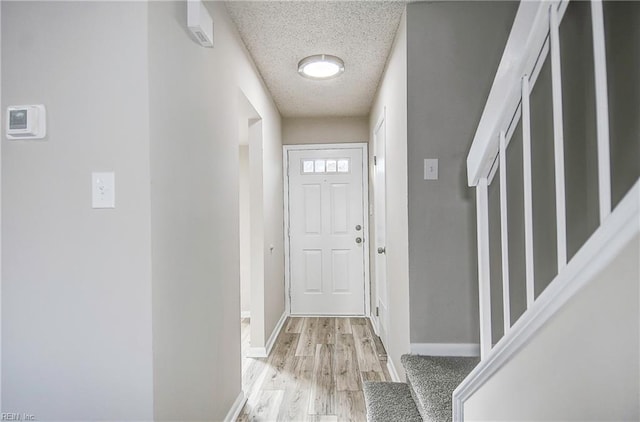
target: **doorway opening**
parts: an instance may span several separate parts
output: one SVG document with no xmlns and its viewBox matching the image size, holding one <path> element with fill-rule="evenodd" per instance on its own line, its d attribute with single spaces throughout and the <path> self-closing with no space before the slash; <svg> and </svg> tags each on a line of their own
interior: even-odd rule
<svg viewBox="0 0 640 422">
<path fill-rule="evenodd" d="M 243 367 L 243 374 L 246 369 L 246 357 L 262 357 L 265 353 L 264 280 L 264 226 L 263 203 L 263 145 L 262 118 L 244 94 L 240 90 L 239 99 L 238 140 L 239 175 L 239 234 L 240 296 L 241 312 L 239 316 L 241 331 L 241 348 Z"/>
</svg>

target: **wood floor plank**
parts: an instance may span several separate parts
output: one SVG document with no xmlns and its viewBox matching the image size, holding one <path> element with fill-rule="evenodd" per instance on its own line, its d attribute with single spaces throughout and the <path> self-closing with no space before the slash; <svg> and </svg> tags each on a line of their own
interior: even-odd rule
<svg viewBox="0 0 640 422">
<path fill-rule="evenodd" d="M 366 319 L 367 318 L 361 317 L 351 317 L 350 320 L 352 326 L 355 325 L 365 325 L 367 324 Z"/>
<path fill-rule="evenodd" d="M 336 318 L 336 335 L 345 334 L 352 334 L 350 318 Z"/>
<path fill-rule="evenodd" d="M 316 344 L 335 344 L 336 318 L 324 317 L 319 317 L 318 320 L 318 328 L 317 333 Z"/>
<path fill-rule="evenodd" d="M 308 389 L 300 388 L 295 388 L 291 389 L 287 389 L 283 398 L 282 405 L 277 416 L 277 421 L 285 422 L 296 421 L 305 421 L 308 417 L 308 407 L 310 391 Z M 309 359 L 309 357 L 303 357 L 300 359 Z"/>
<path fill-rule="evenodd" d="M 352 325 L 353 336 L 356 350 L 359 367 L 361 372 L 373 371 L 382 372 L 382 369 L 376 353 L 374 343 L 367 325 Z"/>
<path fill-rule="evenodd" d="M 339 420 L 338 419 L 337 415 L 308 415 L 306 422 L 336 422 Z"/>
<path fill-rule="evenodd" d="M 247 395 L 247 401 L 243 407 L 242 414 L 246 416 L 249 420 L 253 420 L 254 415 L 254 411 L 257 407 L 260 402 L 262 390 L 261 388 L 267 373 L 268 366 L 266 358 L 261 371 L 257 376 L 250 389 L 245 391 Z"/>
<path fill-rule="evenodd" d="M 367 326 L 374 342 L 374 349 L 376 352 L 380 361 L 383 362 L 387 360 L 387 353 L 383 343 L 380 338 L 375 332 L 374 328 L 370 319 L 367 319 Z"/>
<path fill-rule="evenodd" d="M 337 418 L 339 422 L 360 422 L 366 420 L 366 409 L 363 391 L 339 391 L 337 394 Z"/>
<path fill-rule="evenodd" d="M 337 415 L 308 415 L 308 416 L 305 422 L 336 422 L 339 420 L 338 419 Z"/>
<path fill-rule="evenodd" d="M 268 361 L 268 368 L 266 377 L 261 388 L 265 390 L 277 390 L 284 389 L 289 385 L 293 386 L 295 382 L 293 375 L 295 352 L 300 334 L 288 333 L 281 333 L 271 354 Z"/>
<path fill-rule="evenodd" d="M 298 333 L 298 334 L 302 333 L 304 318 L 300 317 L 289 317 L 286 325 L 285 332 L 288 333 Z"/>
<path fill-rule="evenodd" d="M 336 394 L 336 382 L 334 368 L 334 345 L 330 344 L 317 344 L 316 350 L 313 375 L 313 379 L 311 387 L 311 393 L 309 401 L 309 409 L 308 413 L 314 415 L 330 415 L 335 414 Z"/>
<path fill-rule="evenodd" d="M 280 410 L 284 394 L 284 390 L 263 390 L 260 394 L 258 401 L 255 405 L 252 406 L 250 420 L 265 421 L 275 421 Z"/>
<path fill-rule="evenodd" d="M 353 335 L 349 334 L 338 334 L 336 344 L 335 368 L 336 378 L 336 387 L 337 391 L 353 391 L 362 390 L 360 379 L 359 369 L 357 355 L 354 342 Z"/>
<path fill-rule="evenodd" d="M 310 388 L 313 378 L 313 374 L 315 357 L 293 357 L 294 363 L 293 376 L 295 384 L 286 388 L 281 408 L 277 419 L 284 422 L 291 421 L 303 421 L 307 419 L 310 393 Z"/>
<path fill-rule="evenodd" d="M 387 381 L 382 371 L 365 371 L 360 373 L 362 381 L 362 382 L 371 381 L 379 382 L 380 381 Z"/>
<path fill-rule="evenodd" d="M 267 358 L 245 358 L 243 364 L 243 368 L 242 383 L 244 391 L 250 391 L 254 385 L 256 381 L 260 376 L 266 369 Z"/>
<path fill-rule="evenodd" d="M 388 366 L 387 366 L 386 362 L 381 361 L 380 364 L 381 365 L 383 374 L 385 378 L 385 381 L 392 381 L 392 378 L 389 372 Z"/>
<path fill-rule="evenodd" d="M 304 387 L 309 386 L 312 382 L 314 377 L 315 361 L 315 357 L 308 357 L 295 357 L 296 362 L 294 368 L 294 376 L 296 380 L 296 387 Z"/>
<path fill-rule="evenodd" d="M 362 387 L 363 380 L 378 381 L 389 380 L 384 361 L 375 363 L 375 355 L 371 330 L 364 318 L 312 318 L 291 318 L 285 324 L 283 331 L 276 341 L 269 358 L 243 358 L 243 388 L 248 397 L 238 421 L 336 421 L 362 421 L 366 419 Z M 248 342 L 243 342 L 243 348 L 248 347 Z"/>
<path fill-rule="evenodd" d="M 312 317 L 310 318 L 304 318 L 302 332 L 299 339 L 297 348 L 295 354 L 297 356 L 315 356 L 316 349 L 316 345 L 315 340 L 317 336 L 318 318 Z"/>
</svg>

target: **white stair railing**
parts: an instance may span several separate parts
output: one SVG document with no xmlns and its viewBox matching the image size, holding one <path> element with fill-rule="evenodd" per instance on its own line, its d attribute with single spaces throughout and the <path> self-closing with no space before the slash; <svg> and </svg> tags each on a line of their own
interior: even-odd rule
<svg viewBox="0 0 640 422">
<path fill-rule="evenodd" d="M 626 238 L 640 230 L 640 189 L 638 181 L 612 213 L 609 141 L 609 118 L 603 8 L 600 0 L 591 0 L 591 24 L 593 39 L 598 188 L 600 225 L 568 263 L 564 135 L 560 35 L 560 25 L 568 6 L 568 0 L 521 3 L 467 160 L 468 184 L 476 189 L 481 363 L 454 392 L 453 420 L 463 420 L 464 401 L 479 388 L 494 373 L 574 294 L 586 284 L 584 274 L 601 267 L 617 245 L 623 245 Z M 553 137 L 554 167 L 557 267 L 557 275 L 542 294 L 535 298 L 534 279 L 534 239 L 533 214 L 530 94 L 548 55 L 551 67 L 551 93 L 553 109 Z M 521 120 L 523 151 L 524 246 L 525 254 L 526 311 L 515 322 L 511 310 L 507 191 L 507 148 L 515 129 Z M 500 232 L 504 335 L 494 347 L 492 342 L 490 242 L 488 187 L 500 168 Z"/>
</svg>

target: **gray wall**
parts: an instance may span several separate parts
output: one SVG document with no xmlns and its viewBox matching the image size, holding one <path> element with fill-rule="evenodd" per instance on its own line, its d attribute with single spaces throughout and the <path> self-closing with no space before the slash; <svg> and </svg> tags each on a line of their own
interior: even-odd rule
<svg viewBox="0 0 640 422">
<path fill-rule="evenodd" d="M 303 144 L 326 143 L 339 143 L 366 142 L 369 138 L 369 121 L 368 117 L 319 117 L 315 118 L 285 118 L 282 122 L 282 128 L 283 144 Z"/>
<path fill-rule="evenodd" d="M 507 181 L 506 185 L 507 199 L 508 247 L 509 271 L 509 290 L 511 323 L 513 325 L 526 309 L 526 267 L 525 244 L 524 203 L 523 148 L 523 128 L 522 119 L 519 119 L 506 151 L 506 161 Z"/>
<path fill-rule="evenodd" d="M 554 153 L 553 116 L 552 97 L 551 68 L 550 58 L 548 55 L 530 94 L 532 185 L 532 204 L 534 275 L 534 288 L 536 298 L 557 275 L 557 239 L 556 216 Z"/>
<path fill-rule="evenodd" d="M 411 343 L 478 343 L 478 318 L 475 204 L 474 192 L 466 184 L 466 157 L 489 91 L 517 9 L 517 2 L 436 2 L 409 4 L 407 14 L 408 36 L 408 154 L 409 200 L 409 265 L 411 300 Z M 439 158 L 439 181 L 423 181 L 423 162 L 425 158 Z"/>
<path fill-rule="evenodd" d="M 565 156 L 565 170 L 567 229 L 567 257 L 569 261 L 599 225 L 599 209 L 597 141 L 595 105 L 595 88 L 593 64 L 593 52 L 590 5 L 585 2 L 571 2 L 560 25 L 560 39 L 562 82 L 564 140 Z"/>
<path fill-rule="evenodd" d="M 47 107 L 48 133 L 45 141 L 2 141 L 2 283 L 2 396 L 3 412 L 29 412 L 41 420 L 148 420 L 152 419 L 152 377 L 149 150 L 147 72 L 147 3 L 75 2 L 2 2 L 2 110 L 9 105 L 42 103 Z M 116 209 L 95 209 L 91 208 L 91 171 L 115 171 Z"/>
<path fill-rule="evenodd" d="M 503 286 L 502 285 L 502 261 L 501 238 L 500 189 L 500 171 L 499 167 L 492 182 L 488 187 L 489 234 L 490 282 L 491 306 L 491 320 L 492 344 L 496 344 L 504 334 Z"/>
<path fill-rule="evenodd" d="M 638 80 L 640 73 L 640 51 L 637 47 L 640 43 L 640 2 L 610 1 L 603 3 L 604 24 L 606 37 L 607 65 L 607 78 L 609 102 L 610 136 L 611 159 L 614 164 L 611 169 L 612 185 L 612 206 L 616 206 L 629 189 L 640 178 L 640 120 L 637 113 L 640 108 L 640 85 Z"/>
</svg>

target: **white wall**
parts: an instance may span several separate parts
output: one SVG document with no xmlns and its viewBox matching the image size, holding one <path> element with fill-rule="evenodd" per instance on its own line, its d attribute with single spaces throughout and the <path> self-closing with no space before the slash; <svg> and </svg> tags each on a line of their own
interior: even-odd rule
<svg viewBox="0 0 640 422">
<path fill-rule="evenodd" d="M 215 49 L 202 48 L 192 41 L 186 26 L 186 2 L 2 2 L 2 105 L 44 103 L 48 112 L 48 137 L 42 142 L 10 142 L 2 138 L 2 344 L 2 411 L 29 413 L 42 420 L 222 420 L 241 392 L 240 343 L 239 211 L 238 96 L 240 89 L 263 118 L 261 153 L 267 161 L 263 171 L 264 241 L 265 337 L 270 335 L 284 310 L 282 178 L 280 116 L 220 2 L 208 4 L 215 21 Z M 116 171 L 116 209 L 91 210 L 91 171 Z"/>
<path fill-rule="evenodd" d="M 249 145 L 240 145 L 239 150 L 239 218 L 240 250 L 240 281 L 241 313 L 245 315 L 250 312 L 251 304 L 251 246 L 250 211 L 251 210 L 250 191 Z M 244 131 L 248 133 L 248 121 L 244 119 Z"/>
<path fill-rule="evenodd" d="M 283 144 L 309 144 L 332 143 L 345 143 L 366 142 L 369 138 L 369 117 L 318 117 L 316 118 L 284 118 L 282 121 L 282 130 Z"/>
<path fill-rule="evenodd" d="M 1 383 L 2 375 L 2 240 L 2 198 L 2 142 L 0 142 L 0 411 L 2 408 L 2 381 Z M 2 51 L 2 8 L 0 4 L 0 103 L 2 98 L 2 67 L 1 65 Z M 2 117 L 0 120 L 0 133 L 3 133 L 4 129 Z M 2 109 L 0 104 L 0 110 Z"/>
<path fill-rule="evenodd" d="M 269 199 L 264 208 L 265 243 L 274 244 L 274 251 L 265 258 L 265 330 L 272 329 L 284 310 L 282 238 L 282 170 L 279 114 L 250 61 L 221 3 L 208 3 L 214 19 L 215 49 L 202 49 L 187 36 L 185 3 L 151 2 L 149 6 L 150 83 L 151 91 L 152 179 L 154 350 L 155 419 L 206 420 L 221 420 L 240 392 L 240 320 L 238 198 L 239 185 L 238 132 L 239 110 L 238 93 L 239 87 L 263 119 L 263 153 L 266 163 L 263 178 L 264 197 Z"/>
<path fill-rule="evenodd" d="M 387 352 L 401 378 L 404 379 L 404 371 L 400 363 L 401 355 L 409 352 L 409 286 L 408 263 L 408 207 L 407 164 L 407 32 L 406 12 L 400 23 L 391 54 L 371 111 L 369 123 L 370 139 L 373 139 L 373 132 L 382 112 L 386 109 L 386 210 L 387 214 L 386 237 L 387 273 L 389 312 L 389 319 Z M 374 218 L 370 217 L 371 231 L 375 229 Z M 375 263 L 372 248 L 371 262 Z M 374 239 L 376 235 L 372 233 L 369 238 Z M 370 184 L 374 189 L 374 179 Z M 374 168 L 371 159 L 370 168 Z M 370 151 L 374 150 L 371 144 Z"/>
<path fill-rule="evenodd" d="M 153 415 L 151 308 L 149 137 L 148 118 L 147 3 L 75 2 L 2 2 L 2 111 L 9 105 L 42 103 L 47 107 L 48 135 L 44 141 L 9 141 L 2 137 L 2 326 L 2 412 L 30 412 L 39 420 L 151 420 Z M 115 171 L 116 209 L 91 209 L 91 171 Z"/>
<path fill-rule="evenodd" d="M 638 420 L 640 416 L 640 287 L 640 237 L 636 236 L 628 246 L 579 293 L 550 320 L 520 353 L 516 355 L 464 404 L 465 420 L 534 420 L 538 421 L 565 420 L 585 421 L 590 420 Z"/>
<path fill-rule="evenodd" d="M 252 311 L 252 319 L 250 327 L 250 345 L 261 350 L 267 343 L 265 324 L 265 253 L 264 184 L 263 177 L 264 173 L 263 138 L 262 121 L 258 119 L 249 119 L 248 124 L 249 158 L 249 194 L 252 207 L 249 212 L 250 228 L 250 257 L 251 261 L 250 272 L 250 286 L 252 294 L 250 306 Z M 267 352 L 265 348 L 258 354 L 263 355 Z M 251 350 L 248 355 L 254 355 Z"/>
<path fill-rule="evenodd" d="M 153 254 L 153 305 L 155 418 L 159 420 L 221 420 L 241 391 L 240 346 L 239 181 L 238 123 L 242 114 L 239 98 L 240 89 L 262 118 L 262 155 L 266 164 L 262 175 L 264 230 L 264 245 L 274 245 L 273 251 L 264 246 L 264 330 L 268 338 L 284 310 L 282 176 L 280 117 L 276 108 L 243 47 L 222 3 L 208 2 L 214 20 L 214 49 L 203 49 L 191 40 L 186 29 L 186 4 L 182 2 L 149 2 L 149 47 Z"/>
<path fill-rule="evenodd" d="M 229 19 L 224 6 L 221 2 L 210 2 L 217 7 L 216 14 L 224 17 L 228 30 L 233 32 L 238 51 L 238 66 L 234 69 L 236 73 L 236 84 L 261 118 L 259 125 L 262 139 L 262 209 L 263 239 L 264 275 L 263 289 L 264 325 L 265 343 L 273 333 L 285 310 L 284 273 L 284 231 L 282 141 L 281 117 L 268 91 L 242 43 L 235 28 Z M 255 334 L 252 328 L 251 341 L 253 347 Z M 251 143 L 252 131 L 252 125 L 249 129 L 249 137 Z M 252 288 L 252 296 L 257 293 Z"/>
</svg>

